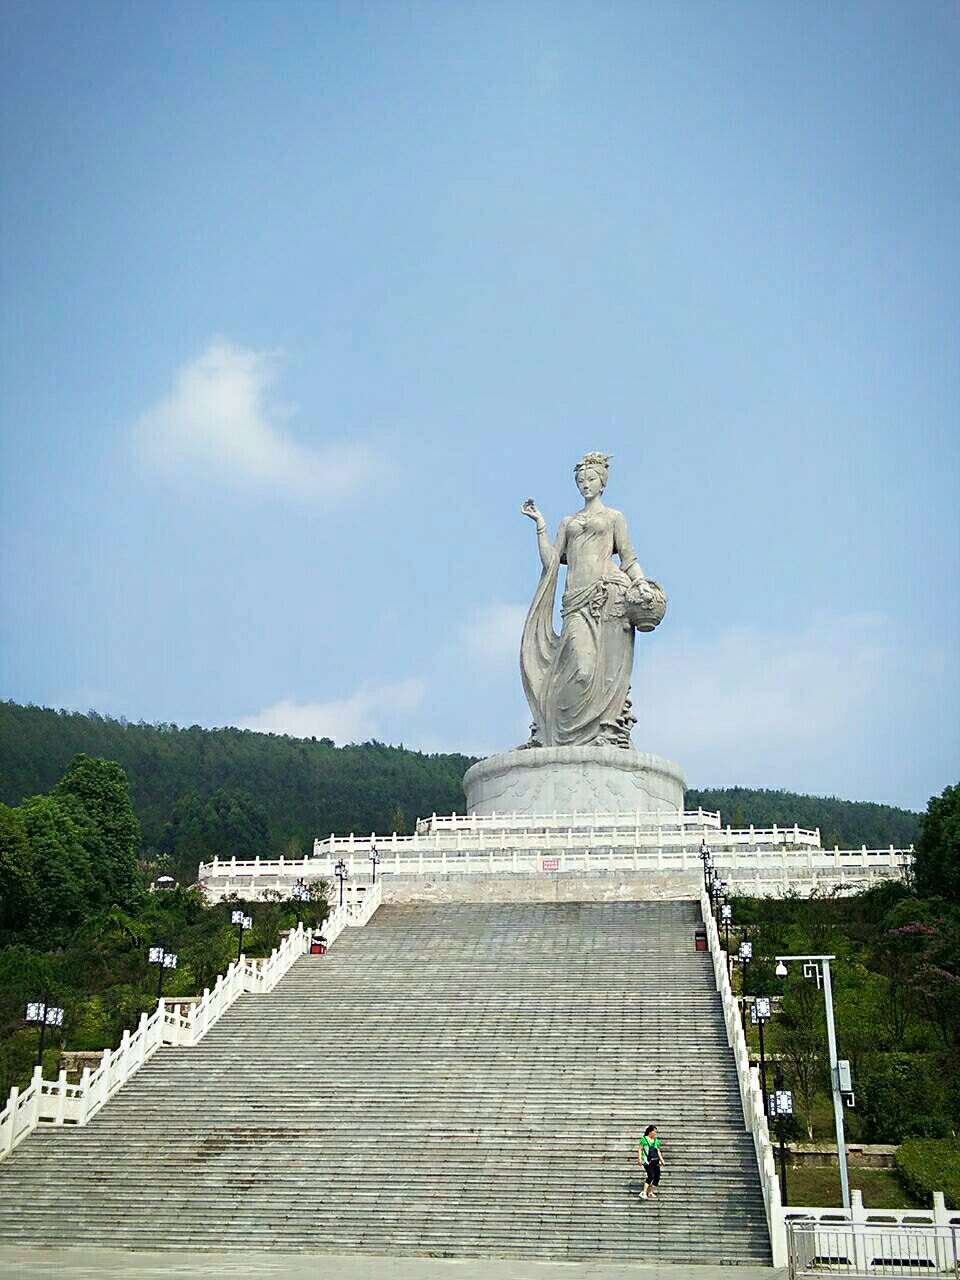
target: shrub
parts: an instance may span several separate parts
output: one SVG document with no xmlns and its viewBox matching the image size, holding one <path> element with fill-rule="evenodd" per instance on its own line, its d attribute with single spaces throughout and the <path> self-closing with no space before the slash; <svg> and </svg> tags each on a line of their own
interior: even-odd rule
<svg viewBox="0 0 960 1280">
<path fill-rule="evenodd" d="M 944 1191 L 947 1206 L 954 1209 L 960 1208 L 960 1138 L 936 1139 L 910 1139 L 901 1145 L 896 1156 L 896 1165 L 901 1178 L 908 1189 L 925 1204 L 931 1204 L 933 1191 Z"/>
<path fill-rule="evenodd" d="M 855 1082 L 864 1141 L 897 1143 L 909 1138 L 939 1138 L 948 1136 L 952 1130 L 944 1081 L 935 1061 L 922 1054 L 891 1053 L 876 1056 L 864 1067 L 861 1079 Z"/>
</svg>

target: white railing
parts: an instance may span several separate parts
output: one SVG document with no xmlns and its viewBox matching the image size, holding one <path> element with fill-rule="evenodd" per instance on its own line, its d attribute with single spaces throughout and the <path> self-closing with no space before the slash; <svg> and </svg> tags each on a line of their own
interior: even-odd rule
<svg viewBox="0 0 960 1280">
<path fill-rule="evenodd" d="M 100 1066 L 94 1072 L 85 1067 L 79 1084 L 69 1084 L 64 1070 L 55 1081 L 44 1080 L 41 1067 L 36 1067 L 31 1082 L 23 1091 L 13 1087 L 7 1104 L 0 1113 L 0 1161 L 42 1123 L 85 1125 L 146 1061 L 163 1045 L 194 1046 L 244 992 L 264 993 L 272 990 L 299 957 L 309 950 L 313 932 L 298 925 L 264 961 L 249 960 L 243 955 L 219 976 L 213 988 L 205 990 L 202 999 L 188 1009 L 169 1010 L 161 998 L 153 1015 L 142 1014 L 137 1029 L 124 1031 L 118 1050 L 104 1049 Z M 329 947 L 345 928 L 365 925 L 382 901 L 382 887 L 379 883 L 361 896 L 355 893 L 329 914 L 320 929 Z"/>
<path fill-rule="evenodd" d="M 864 1206 L 861 1190 L 851 1190 L 851 1210 L 835 1207 L 825 1207 L 791 1206 L 782 1208 L 785 1221 L 799 1221 L 828 1224 L 851 1222 L 859 1224 L 882 1226 L 892 1225 L 910 1227 L 927 1225 L 960 1227 L 960 1210 L 951 1210 L 946 1207 L 944 1192 L 933 1192 L 933 1209 L 872 1209 Z"/>
<path fill-rule="evenodd" d="M 703 833 L 667 823 L 646 827 L 599 822 L 596 826 L 585 819 L 578 827 L 538 827 L 539 819 L 531 819 L 515 829 L 503 829 L 484 826 L 438 829 L 409 836 L 371 834 L 367 836 L 352 833 L 344 837 L 331 836 L 313 841 L 313 856 L 334 858 L 368 856 L 374 846 L 381 856 L 412 856 L 429 853 L 498 850 L 513 850 L 620 848 L 628 851 L 637 848 L 685 850 L 696 853 L 700 849 L 700 836 L 709 835 L 711 849 L 729 847 L 757 850 L 798 847 L 820 850 L 820 830 L 773 826 L 769 828 L 719 828 Z"/>
<path fill-rule="evenodd" d="M 850 1210 L 816 1207 L 782 1209 L 787 1231 L 790 1273 L 795 1279 L 832 1274 L 894 1276 L 933 1274 L 957 1274 L 960 1263 L 960 1211 L 947 1210 L 943 1192 L 933 1193 L 933 1210 L 894 1210 L 865 1208 L 860 1190 L 852 1190 Z"/>
<path fill-rule="evenodd" d="M 532 849 L 494 847 L 453 850 L 421 847 L 415 852 L 378 845 L 380 874 L 406 875 L 493 873 L 547 874 L 560 872 L 630 871 L 638 873 L 670 872 L 691 875 L 690 889 L 695 891 L 702 865 L 696 848 L 613 848 L 602 842 L 582 851 L 545 840 Z M 733 889 L 762 894 L 795 885 L 858 886 L 870 880 L 902 876 L 912 864 L 911 850 L 835 850 L 778 848 L 774 850 L 736 849 L 714 851 L 714 861 Z M 336 861 L 343 860 L 351 879 L 370 874 L 369 852 L 362 844 L 355 853 L 340 852 L 294 860 L 219 860 L 200 865 L 200 885 L 212 901 L 234 894 L 255 898 L 269 892 L 289 893 L 298 878 L 334 876 Z"/>
<path fill-rule="evenodd" d="M 428 818 L 416 820 L 417 835 L 433 834 L 438 831 L 473 832 L 484 830 L 494 831 L 575 829 L 587 826 L 597 830 L 611 828 L 638 828 L 661 827 L 665 830 L 689 829 L 698 832 L 719 829 L 721 825 L 720 813 L 699 809 L 695 811 L 659 811 L 631 810 L 614 812 L 594 811 L 554 811 L 550 813 L 533 815 L 526 813 L 509 812 L 478 815 L 461 814 L 439 815 L 434 813 Z"/>
<path fill-rule="evenodd" d="M 764 1109 L 758 1069 L 750 1066 L 749 1054 L 741 1022 L 738 1003 L 733 995 L 729 978 L 727 954 L 721 947 L 717 928 L 706 893 L 701 888 L 700 903 L 717 989 L 720 994 L 728 1043 L 733 1051 L 746 1127 L 753 1139 L 771 1245 L 773 1267 L 787 1266 L 787 1244 L 775 1160 Z"/>
</svg>

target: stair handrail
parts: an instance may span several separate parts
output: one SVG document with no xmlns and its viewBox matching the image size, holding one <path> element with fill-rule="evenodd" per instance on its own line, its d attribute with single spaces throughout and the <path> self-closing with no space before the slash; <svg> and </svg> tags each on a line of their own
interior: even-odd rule
<svg viewBox="0 0 960 1280">
<path fill-rule="evenodd" d="M 79 1084 L 69 1084 L 63 1069 L 55 1081 L 45 1080 L 38 1064 L 26 1089 L 13 1088 L 0 1115 L 0 1160 L 4 1159 L 41 1123 L 85 1125 L 162 1045 L 194 1046 L 244 992 L 264 993 L 272 990 L 300 956 L 308 952 L 315 932 L 323 935 L 328 948 L 346 927 L 364 926 L 382 901 L 382 885 L 378 883 L 374 893 L 366 895 L 361 908 L 352 916 L 346 904 L 331 911 L 317 932 L 298 923 L 262 963 L 251 961 L 242 953 L 190 1009 L 170 1008 L 161 997 L 153 1014 L 142 1013 L 135 1031 L 124 1030 L 117 1050 L 105 1049 L 97 1069 L 84 1068 Z"/>
<path fill-rule="evenodd" d="M 701 886 L 700 906 L 717 989 L 720 994 L 727 1039 L 734 1057 L 746 1129 L 753 1140 L 771 1246 L 773 1267 L 785 1267 L 787 1263 L 787 1245 L 782 1204 L 773 1147 L 764 1108 L 758 1070 L 750 1065 L 749 1053 L 741 1021 L 738 1002 L 733 994 L 729 976 L 727 954 L 720 944 L 719 934 L 707 894 Z"/>
</svg>

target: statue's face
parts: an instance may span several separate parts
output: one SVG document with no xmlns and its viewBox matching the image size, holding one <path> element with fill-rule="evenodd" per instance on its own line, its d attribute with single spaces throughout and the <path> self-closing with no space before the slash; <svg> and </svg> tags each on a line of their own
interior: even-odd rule
<svg viewBox="0 0 960 1280">
<path fill-rule="evenodd" d="M 599 495 L 603 490 L 603 480 L 600 471 L 593 467 L 581 468 L 576 477 L 578 488 L 585 500 Z"/>
</svg>

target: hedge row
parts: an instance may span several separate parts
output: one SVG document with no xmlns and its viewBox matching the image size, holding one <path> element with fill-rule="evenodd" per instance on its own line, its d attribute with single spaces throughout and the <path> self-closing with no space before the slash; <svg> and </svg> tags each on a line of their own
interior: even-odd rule
<svg viewBox="0 0 960 1280">
<path fill-rule="evenodd" d="M 925 1139 L 915 1138 L 904 1141 L 896 1154 L 896 1164 L 901 1178 L 909 1190 L 924 1204 L 931 1205 L 933 1191 L 944 1191 L 947 1207 L 960 1209 L 960 1139 Z"/>
</svg>

